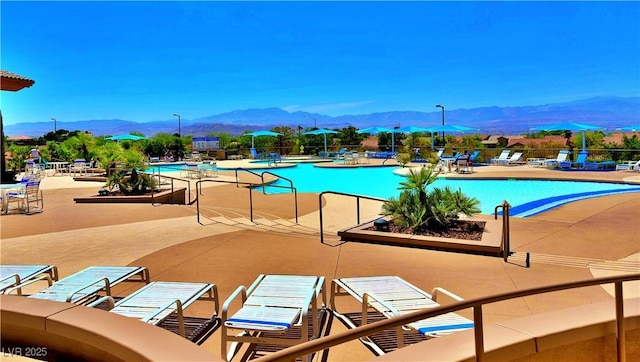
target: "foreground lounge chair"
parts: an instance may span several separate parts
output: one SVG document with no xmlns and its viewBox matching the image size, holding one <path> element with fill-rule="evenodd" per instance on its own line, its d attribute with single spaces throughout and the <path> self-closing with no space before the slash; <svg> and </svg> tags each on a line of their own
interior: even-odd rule
<svg viewBox="0 0 640 362">
<path fill-rule="evenodd" d="M 332 283 L 331 298 L 331 306 L 336 316 L 349 328 L 355 328 L 361 325 L 426 308 L 432 308 L 440 306 L 435 300 L 440 292 L 458 301 L 463 299 L 443 288 L 436 288 L 429 294 L 410 284 L 398 276 L 372 276 L 334 279 Z M 376 354 L 381 355 L 402 347 L 407 344 L 413 344 L 434 337 L 445 335 L 457 331 L 473 328 L 473 321 L 454 313 L 448 313 L 433 318 L 417 321 L 395 331 L 389 330 L 361 338 L 361 342 Z M 361 311 L 355 312 L 338 312 L 335 298 L 340 296 L 350 296 L 357 300 L 362 306 Z"/>
<path fill-rule="evenodd" d="M 104 308 L 116 314 L 139 319 L 147 323 L 165 328 L 188 339 L 197 344 L 202 344 L 220 325 L 220 321 L 217 317 L 219 308 L 219 299 L 216 285 L 205 283 L 177 282 L 152 282 L 117 302 L 110 296 L 102 297 L 88 306 L 98 306 L 106 302 L 108 307 Z M 183 313 L 188 307 L 198 300 L 212 301 L 216 304 L 212 316 L 208 318 L 186 317 Z"/>
<path fill-rule="evenodd" d="M 92 266 L 78 272 L 62 279 L 54 283 L 49 287 L 29 296 L 31 298 L 42 299 L 80 304 L 85 304 L 93 301 L 99 297 L 98 293 L 101 292 L 111 295 L 111 288 L 119 283 L 127 281 L 149 283 L 149 274 L 147 269 L 143 267 L 109 266 Z M 12 289 L 20 289 L 31 283 L 24 283 Z"/>
<path fill-rule="evenodd" d="M 49 286 L 54 282 L 58 280 L 58 272 L 57 267 L 50 265 L 0 265 L 0 293 L 3 294 L 7 290 L 13 287 L 29 282 L 30 284 L 41 280 L 46 280 Z M 16 290 L 19 296 L 22 294 L 22 288 Z"/>
<path fill-rule="evenodd" d="M 326 309 L 326 300 L 324 284 L 324 277 L 289 275 L 260 275 L 248 289 L 241 285 L 225 302 L 222 309 L 222 356 L 227 362 L 237 354 L 243 342 L 250 343 L 241 360 L 247 360 L 270 351 L 274 351 L 326 335 L 330 329 L 332 313 Z M 232 315 L 229 310 L 231 304 L 239 295 L 242 299 L 240 309 Z M 240 335 L 230 334 L 230 330 L 241 330 Z M 232 347 L 227 345 L 232 342 Z"/>
</svg>

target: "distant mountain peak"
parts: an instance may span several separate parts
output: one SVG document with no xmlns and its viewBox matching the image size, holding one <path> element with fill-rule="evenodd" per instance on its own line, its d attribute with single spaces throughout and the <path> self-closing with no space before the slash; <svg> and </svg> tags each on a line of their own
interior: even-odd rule
<svg viewBox="0 0 640 362">
<path fill-rule="evenodd" d="M 479 129 L 482 134 L 520 134 L 529 132 L 530 128 L 538 125 L 569 121 L 585 123 L 611 129 L 640 123 L 640 97 L 594 97 L 574 101 L 533 106 L 507 107 L 490 106 L 467 109 L 446 110 L 446 123 L 451 124 L 471 126 Z M 374 126 L 389 126 L 391 121 L 402 126 L 421 126 L 426 127 L 439 125 L 441 120 L 441 112 L 397 111 L 375 113 L 358 115 L 330 116 L 300 111 L 290 112 L 276 107 L 239 110 L 183 121 L 181 133 L 196 136 L 203 136 L 209 133 L 226 133 L 238 135 L 247 130 L 269 129 L 279 126 L 311 128 L 315 123 L 318 127 L 339 128 L 350 126 L 358 128 Z M 111 135 L 136 131 L 149 136 L 162 132 L 177 132 L 176 122 L 167 120 L 141 123 L 118 119 L 110 120 L 88 120 L 73 122 L 57 122 L 57 129 L 89 131 L 96 135 Z M 29 135 L 38 137 L 53 130 L 50 122 L 39 122 L 4 125 L 5 135 Z"/>
</svg>

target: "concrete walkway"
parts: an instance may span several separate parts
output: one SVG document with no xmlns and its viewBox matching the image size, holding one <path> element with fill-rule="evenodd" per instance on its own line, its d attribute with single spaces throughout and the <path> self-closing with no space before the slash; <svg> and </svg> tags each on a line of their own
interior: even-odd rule
<svg viewBox="0 0 640 362">
<path fill-rule="evenodd" d="M 239 285 L 248 285 L 260 274 L 301 274 L 324 275 L 328 281 L 337 277 L 375 275 L 398 275 L 427 291 L 440 285 L 467 299 L 548 284 L 586 279 L 613 273 L 640 272 L 640 222 L 640 194 L 636 193 L 595 198 L 569 204 L 527 219 L 512 218 L 512 249 L 517 252 L 512 261 L 506 264 L 499 258 L 377 245 L 349 243 L 334 247 L 320 244 L 318 236 L 271 228 L 224 224 L 207 220 L 206 227 L 196 222 L 195 206 L 132 204 L 75 204 L 72 197 L 94 195 L 102 183 L 74 182 L 69 176 L 44 178 L 42 185 L 46 202 L 44 213 L 30 216 L 9 214 L 1 217 L 0 247 L 2 264 L 56 264 L 62 277 L 92 265 L 139 265 L 149 268 L 153 280 L 203 281 L 217 284 L 223 301 Z M 486 323 L 553 310 L 613 299 L 604 288 L 588 288 L 549 295 L 535 296 L 487 306 L 484 310 Z M 627 172 L 561 172 L 519 166 L 513 167 L 483 166 L 471 175 L 449 175 L 455 177 L 515 177 L 572 178 L 640 181 L 640 176 Z M 230 185 L 220 184 L 204 191 L 202 202 L 213 209 L 246 211 L 248 202 L 247 190 Z M 353 224 L 354 206 L 343 199 L 330 197 L 324 200 L 328 243 L 338 244 L 335 230 Z M 290 202 L 284 195 L 266 196 L 254 192 L 255 211 L 293 220 Z M 372 354 L 357 341 L 331 349 L 329 361 L 358 361 L 371 359 Z M 318 229 L 318 197 L 313 194 L 300 194 L 299 199 L 300 223 L 308 228 Z M 220 338 L 217 332 L 202 347 L 220 355 Z M 379 209 L 379 203 L 367 203 L 362 214 L 375 216 Z M 522 259 L 517 258 L 526 252 L 532 253 L 532 268 L 524 268 Z M 631 285 L 625 292 L 627 296 L 640 295 L 640 285 Z M 189 311 L 201 315 L 211 313 L 197 305 Z M 344 327 L 336 320 L 332 332 L 344 331 Z M 126 286 L 115 290 L 123 295 L 132 291 Z M 221 171 L 220 177 L 232 177 L 233 173 Z M 614 262 L 613 267 L 602 267 L 605 261 Z"/>
</svg>

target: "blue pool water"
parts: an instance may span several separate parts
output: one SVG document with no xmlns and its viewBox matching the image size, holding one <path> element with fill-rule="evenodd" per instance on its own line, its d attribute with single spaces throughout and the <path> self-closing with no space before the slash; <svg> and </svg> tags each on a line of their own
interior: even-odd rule
<svg viewBox="0 0 640 362">
<path fill-rule="evenodd" d="M 567 181 L 529 180 L 489 180 L 447 179 L 441 178 L 430 187 L 443 187 L 447 185 L 455 189 L 460 188 L 465 194 L 479 199 L 482 213 L 493 214 L 495 207 L 505 200 L 512 205 L 511 216 L 527 217 L 570 202 L 586 198 L 626 192 L 640 192 L 640 185 L 634 185 L 610 183 Z M 399 194 L 398 187 L 404 177 L 394 174 L 395 167 L 324 168 L 302 163 L 290 168 L 252 170 L 258 173 L 266 171 L 291 179 L 298 192 L 314 192 L 333 191 L 377 197 L 386 199 Z M 272 188 L 266 192 L 284 192 L 279 188 Z M 275 185 L 287 186 L 288 182 L 280 180 Z"/>
<path fill-rule="evenodd" d="M 440 178 L 431 187 L 451 186 L 454 190 L 460 188 L 465 194 L 479 199 L 482 213 L 493 214 L 496 206 L 501 204 L 505 200 L 512 204 L 511 216 L 525 217 L 533 215 L 569 202 L 581 199 L 623 192 L 640 192 L 640 185 L 632 185 L 608 183 L 567 181 L 525 180 L 486 180 L 448 179 Z M 328 168 L 314 167 L 310 164 L 300 164 L 296 167 L 276 170 L 268 169 L 273 173 L 291 179 L 298 192 L 313 192 L 334 191 L 385 198 L 399 195 L 398 186 L 405 177 L 394 174 L 395 167 L 369 168 Z M 289 185 L 283 181 L 278 181 L 278 185 Z"/>
</svg>

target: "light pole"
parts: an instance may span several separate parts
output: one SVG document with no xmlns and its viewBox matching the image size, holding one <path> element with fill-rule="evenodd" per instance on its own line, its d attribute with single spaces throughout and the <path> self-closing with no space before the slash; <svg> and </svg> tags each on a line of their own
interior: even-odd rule
<svg viewBox="0 0 640 362">
<path fill-rule="evenodd" d="M 53 119 L 54 125 L 54 133 L 58 132 L 57 131 L 56 119 L 55 118 L 51 118 L 52 121 Z"/>
<path fill-rule="evenodd" d="M 445 107 L 442 105 L 438 104 L 437 106 L 436 104 L 436 108 L 441 108 L 442 110 L 442 125 L 444 128 L 445 122 Z M 442 137 L 444 142 L 444 140 L 445 134 L 443 129 L 442 133 Z"/>
<path fill-rule="evenodd" d="M 174 114 L 172 115 L 178 118 L 178 134 L 180 138 L 181 136 L 181 116 L 178 114 Z"/>
<path fill-rule="evenodd" d="M 315 118 L 305 115 L 303 118 L 309 118 L 313 120 L 314 122 L 314 130 L 317 129 L 317 122 Z"/>
</svg>

